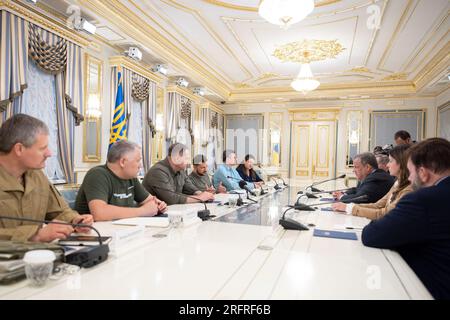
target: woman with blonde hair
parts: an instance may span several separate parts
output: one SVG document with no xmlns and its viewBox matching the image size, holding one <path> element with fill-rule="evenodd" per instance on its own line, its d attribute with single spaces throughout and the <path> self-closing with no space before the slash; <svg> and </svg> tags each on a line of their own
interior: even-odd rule
<svg viewBox="0 0 450 320">
<path fill-rule="evenodd" d="M 396 181 L 388 193 L 376 203 L 362 204 L 351 204 L 337 203 L 332 205 L 333 209 L 336 211 L 349 214 L 356 216 L 365 217 L 371 220 L 375 220 L 381 218 L 394 208 L 400 199 L 405 195 L 413 190 L 408 179 L 409 173 L 407 166 L 408 156 L 406 151 L 411 146 L 407 144 L 403 145 L 399 145 L 389 151 L 389 163 L 387 164 L 390 174 L 396 177 Z"/>
</svg>

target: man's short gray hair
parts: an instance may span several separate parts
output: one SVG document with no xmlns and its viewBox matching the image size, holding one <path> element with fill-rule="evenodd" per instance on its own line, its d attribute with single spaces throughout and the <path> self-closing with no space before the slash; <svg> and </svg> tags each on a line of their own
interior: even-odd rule
<svg viewBox="0 0 450 320">
<path fill-rule="evenodd" d="M 111 163 L 115 163 L 128 154 L 133 152 L 137 149 L 138 149 L 142 148 L 137 144 L 133 142 L 126 140 L 120 140 L 116 142 L 110 147 L 110 148 L 107 155 L 107 162 Z"/>
<path fill-rule="evenodd" d="M 381 163 L 382 164 L 387 165 L 389 162 L 389 157 L 385 155 L 376 155 L 377 162 Z"/>
<path fill-rule="evenodd" d="M 16 114 L 4 122 L 0 129 L 0 153 L 9 154 L 16 143 L 20 143 L 29 149 L 36 141 L 38 134 L 42 134 L 49 135 L 49 130 L 46 124 L 41 120 L 25 114 Z"/>
<path fill-rule="evenodd" d="M 362 153 L 355 156 L 354 159 L 354 160 L 359 158 L 362 164 L 365 165 L 369 165 L 374 169 L 378 169 L 378 164 L 376 158 L 374 154 L 369 152 L 365 152 L 367 153 Z"/>
</svg>

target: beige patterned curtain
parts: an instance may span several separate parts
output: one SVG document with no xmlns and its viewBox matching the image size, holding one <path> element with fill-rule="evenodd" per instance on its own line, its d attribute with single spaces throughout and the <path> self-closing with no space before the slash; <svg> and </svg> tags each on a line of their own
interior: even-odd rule
<svg viewBox="0 0 450 320">
<path fill-rule="evenodd" d="M 140 75 L 133 73 L 132 78 L 132 97 L 142 104 L 142 126 L 143 130 L 142 135 L 142 144 L 143 162 L 144 170 L 147 171 L 151 168 L 152 150 L 152 140 L 156 132 L 156 83 Z"/>
<path fill-rule="evenodd" d="M 28 54 L 28 35 L 29 23 L 25 20 L 5 10 L 1 10 L 0 13 L 0 124 L 12 115 L 20 112 L 20 106 L 21 100 L 20 98 L 27 86 Z"/>
<path fill-rule="evenodd" d="M 181 97 L 178 93 L 172 92 L 168 92 L 168 100 L 166 114 L 166 136 L 167 148 L 171 144 L 175 142 L 178 131 L 180 127 L 181 113 Z"/>
</svg>

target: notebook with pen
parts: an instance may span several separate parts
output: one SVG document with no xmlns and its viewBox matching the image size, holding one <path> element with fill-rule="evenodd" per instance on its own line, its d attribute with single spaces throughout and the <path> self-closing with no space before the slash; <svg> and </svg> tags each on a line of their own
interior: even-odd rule
<svg viewBox="0 0 450 320">
<path fill-rule="evenodd" d="M 321 237 L 332 238 L 350 240 L 358 240 L 357 236 L 355 232 L 346 232 L 327 230 L 315 229 L 313 235 L 317 237 Z"/>
</svg>

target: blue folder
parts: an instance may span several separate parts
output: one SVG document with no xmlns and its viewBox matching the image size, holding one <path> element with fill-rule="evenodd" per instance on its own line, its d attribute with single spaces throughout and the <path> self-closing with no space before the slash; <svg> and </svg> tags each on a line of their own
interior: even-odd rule
<svg viewBox="0 0 450 320">
<path fill-rule="evenodd" d="M 319 210 L 324 211 L 328 211 L 333 212 L 334 211 L 332 207 L 324 207 Z"/>
<path fill-rule="evenodd" d="M 325 230 L 315 229 L 313 235 L 317 237 L 321 237 L 332 238 L 350 240 L 357 240 L 357 236 L 355 232 L 343 232 L 337 231 Z"/>
<path fill-rule="evenodd" d="M 320 201 L 326 202 L 324 201 L 329 202 L 334 202 L 332 201 L 337 202 L 338 202 L 336 199 L 332 198 L 321 198 Z"/>
</svg>

